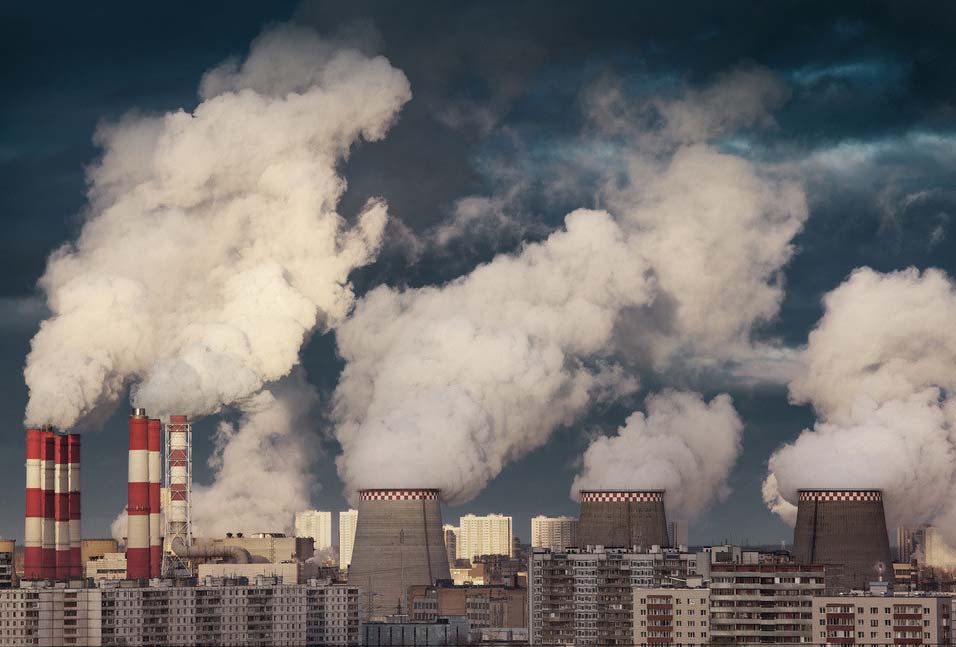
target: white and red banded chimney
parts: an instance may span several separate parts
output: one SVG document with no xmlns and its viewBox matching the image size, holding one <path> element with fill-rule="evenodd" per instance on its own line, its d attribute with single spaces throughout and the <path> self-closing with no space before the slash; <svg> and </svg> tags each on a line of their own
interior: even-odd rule
<svg viewBox="0 0 956 647">
<path fill-rule="evenodd" d="M 43 444 L 43 459 L 42 463 L 44 512 L 42 528 L 42 575 L 44 579 L 54 579 L 56 575 L 55 515 L 55 503 L 56 473 L 55 461 L 56 455 L 54 431 L 45 428 L 42 432 Z"/>
<path fill-rule="evenodd" d="M 69 483 L 69 451 L 68 436 L 60 434 L 53 434 L 55 459 L 54 478 L 55 482 L 54 491 L 54 511 L 55 523 L 54 532 L 55 554 L 55 577 L 59 580 L 69 579 L 72 570 L 71 557 Z"/>
<path fill-rule="evenodd" d="M 44 432 L 38 429 L 26 429 L 26 476 L 24 580 L 38 580 L 44 577 L 42 552 L 43 546 L 44 505 L 44 466 L 43 462 Z"/>
<path fill-rule="evenodd" d="M 129 419 L 128 500 L 127 512 L 128 522 L 126 551 L 127 561 L 127 579 L 148 579 L 150 575 L 150 530 L 148 420 L 144 409 L 134 408 Z"/>
<path fill-rule="evenodd" d="M 161 479 L 162 475 L 161 456 L 162 429 L 160 419 L 149 419 L 147 430 L 149 492 L 149 534 L 150 578 L 157 578 L 161 576 L 162 554 L 162 538 L 160 520 Z"/>
<path fill-rule="evenodd" d="M 83 565 L 81 559 L 82 529 L 81 522 L 80 453 L 81 442 L 79 433 L 68 434 L 69 488 L 70 571 L 68 575 L 72 578 L 81 578 L 83 574 Z"/>
</svg>

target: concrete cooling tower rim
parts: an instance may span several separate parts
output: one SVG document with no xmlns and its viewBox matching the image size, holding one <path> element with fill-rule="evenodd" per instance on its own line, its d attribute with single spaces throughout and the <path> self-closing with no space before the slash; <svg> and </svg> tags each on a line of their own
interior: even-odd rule
<svg viewBox="0 0 956 647">
<path fill-rule="evenodd" d="M 580 493 L 580 499 L 581 503 L 626 502 L 663 502 L 664 498 L 664 490 L 582 490 Z"/>
<path fill-rule="evenodd" d="M 440 490 L 428 488 L 407 489 L 401 488 L 387 489 L 379 488 L 377 489 L 365 489 L 359 490 L 360 499 L 363 501 L 402 501 L 429 500 L 440 501 Z"/>
<path fill-rule="evenodd" d="M 833 502 L 882 502 L 882 491 L 878 489 L 800 489 L 798 492 L 800 501 Z"/>
</svg>

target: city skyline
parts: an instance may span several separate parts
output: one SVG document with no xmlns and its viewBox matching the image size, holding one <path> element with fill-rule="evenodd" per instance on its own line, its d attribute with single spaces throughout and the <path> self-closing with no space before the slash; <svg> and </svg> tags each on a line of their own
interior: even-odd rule
<svg viewBox="0 0 956 647">
<path fill-rule="evenodd" d="M 949 433 L 956 389 L 955 232 L 956 104 L 946 29 L 955 18 L 940 6 L 782 4 L 774 15 L 696 4 L 691 21 L 664 7 L 507 5 L 449 7 L 286 3 L 196 8 L 185 26 L 175 8 L 40 11 L 29 7 L 3 9 L 9 53 L 0 160 L 7 226 L 0 296 L 0 417 L 7 422 L 0 460 L 0 536 L 24 540 L 25 431 L 51 425 L 82 436 L 83 537 L 104 537 L 124 531 L 126 505 L 149 520 L 135 548 L 159 549 L 158 475 L 151 465 L 135 483 L 150 495 L 149 512 L 127 501 L 127 418 L 131 404 L 155 419 L 189 415 L 193 536 L 221 537 L 228 532 L 291 532 L 298 511 L 348 511 L 368 488 L 441 489 L 444 520 L 503 513 L 513 535 L 530 544 L 532 516 L 578 516 L 581 491 L 666 491 L 667 521 L 687 520 L 691 544 L 791 542 L 800 489 L 883 490 L 888 526 L 931 524 L 930 540 L 956 544 L 956 447 Z"/>
</svg>

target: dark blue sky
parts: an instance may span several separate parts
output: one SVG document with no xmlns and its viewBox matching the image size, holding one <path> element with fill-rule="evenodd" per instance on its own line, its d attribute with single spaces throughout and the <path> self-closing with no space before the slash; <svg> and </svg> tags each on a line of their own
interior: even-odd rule
<svg viewBox="0 0 956 647">
<path fill-rule="evenodd" d="M 353 276 L 359 294 L 380 283 L 417 286 L 448 281 L 500 251 L 507 251 L 558 226 L 569 209 L 592 205 L 594 189 L 584 169 L 571 190 L 556 196 L 547 190 L 563 149 L 574 145 L 582 127 L 580 93 L 594 81 L 610 74 L 635 96 L 652 88 L 704 84 L 721 72 L 743 65 L 766 66 L 789 86 L 792 98 L 776 113 L 777 127 L 725 143 L 754 158 L 798 164 L 804 169 L 811 214 L 786 273 L 786 296 L 778 321 L 759 334 L 799 346 L 821 313 L 820 297 L 860 264 L 886 270 L 914 265 L 956 271 L 956 130 L 956 6 L 945 3 L 603 3 L 595 7 L 553 3 L 485 3 L 466 5 L 406 2 L 346 3 L 176 3 L 146 8 L 116 3 L 76 6 L 6 5 L 0 12 L 0 73 L 4 96 L 0 106 L 0 209 L 5 234 L 0 240 L 0 417 L 5 423 L 0 462 L 0 535 L 22 538 L 24 358 L 44 310 L 35 287 L 49 252 L 78 233 L 85 200 L 84 166 L 96 159 L 92 136 L 97 124 L 132 110 L 150 113 L 194 106 L 201 73 L 231 55 L 241 55 L 265 25 L 292 20 L 351 39 L 381 53 L 409 77 L 414 95 L 385 141 L 360 146 L 342 170 L 351 184 L 340 211 L 352 215 L 368 195 L 384 195 L 394 216 L 419 233 L 447 219 L 455 198 L 500 192 L 504 176 L 521 175 L 524 189 L 512 207 L 527 228 L 497 236 L 484 236 L 410 264 L 400 252 L 387 249 L 377 263 Z M 734 493 L 691 526 L 691 541 L 744 540 L 778 543 L 790 531 L 762 506 L 759 489 L 769 453 L 813 421 L 809 409 L 789 405 L 782 386 L 732 391 L 745 426 L 743 454 L 730 480 Z M 466 510 L 512 514 L 520 536 L 528 538 L 531 515 L 574 512 L 576 505 L 566 497 L 578 457 L 595 430 L 613 430 L 630 409 L 602 409 L 572 428 L 558 430 L 549 445 L 508 467 Z M 120 407 L 103 430 L 84 438 L 85 534 L 101 535 L 124 502 L 126 467 L 125 407 Z M 341 368 L 332 334 L 313 337 L 302 355 L 311 380 L 328 396 Z M 345 504 L 333 464 L 335 444 L 324 440 L 329 456 L 319 467 L 323 488 L 313 500 L 319 508 L 342 509 Z M 209 477 L 202 459 L 209 452 L 208 434 L 198 433 L 199 480 Z M 812 162 L 836 151 L 846 163 L 836 168 Z M 308 432 L 328 437 L 322 420 Z M 197 430 L 209 431 L 214 421 L 203 421 Z M 445 512 L 452 522 L 464 509 Z"/>
</svg>

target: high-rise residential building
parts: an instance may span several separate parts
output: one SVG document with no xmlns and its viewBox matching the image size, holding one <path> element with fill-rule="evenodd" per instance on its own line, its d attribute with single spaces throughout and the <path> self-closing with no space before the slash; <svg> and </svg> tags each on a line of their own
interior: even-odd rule
<svg viewBox="0 0 956 647">
<path fill-rule="evenodd" d="M 813 608 L 816 596 L 823 595 L 825 588 L 825 566 L 786 564 L 715 564 L 711 564 L 710 601 L 710 644 L 737 645 L 758 643 L 786 644 L 810 642 L 813 629 Z"/>
<path fill-rule="evenodd" d="M 356 527 L 358 518 L 358 511 L 354 509 L 339 512 L 339 567 L 342 569 L 347 569 L 351 563 L 354 544 Z"/>
<path fill-rule="evenodd" d="M 300 538 L 311 537 L 314 541 L 314 550 L 319 551 L 333 546 L 332 533 L 332 513 L 327 511 L 307 510 L 296 514 L 294 524 L 295 536 Z"/>
<path fill-rule="evenodd" d="M 15 579 L 15 540 L 0 539 L 0 588 L 9 588 L 13 586 Z"/>
<path fill-rule="evenodd" d="M 360 588 L 317 580 L 302 585 L 283 585 L 274 577 L 259 577 L 247 584 L 235 580 L 209 577 L 194 586 L 155 585 L 147 587 L 107 586 L 89 589 L 34 587 L 0 591 L 0 617 L 11 619 L 0 624 L 0 647 L 31 645 L 38 647 L 59 647 L 67 644 L 82 647 L 110 647 L 124 645 L 272 645 L 279 647 L 303 647 L 316 645 L 355 646 L 359 644 L 360 613 L 363 600 Z"/>
<path fill-rule="evenodd" d="M 706 588 L 663 588 L 647 589 L 637 588 L 633 589 L 634 619 L 633 633 L 635 645 L 671 645 L 692 646 L 709 644 L 709 632 L 710 590 Z"/>
<path fill-rule="evenodd" d="M 546 548 L 556 552 L 577 545 L 577 534 L 578 522 L 577 518 L 570 516 L 548 517 L 539 515 L 531 519 L 531 548 Z"/>
<path fill-rule="evenodd" d="M 673 519 L 668 522 L 667 526 L 669 542 L 671 547 L 688 546 L 689 544 L 688 522 L 684 519 Z"/>
<path fill-rule="evenodd" d="M 443 527 L 444 540 L 449 564 L 450 567 L 454 567 L 454 563 L 457 557 L 458 538 L 460 533 L 460 528 L 446 523 Z"/>
<path fill-rule="evenodd" d="M 512 517 L 495 514 L 480 516 L 470 514 L 460 518 L 457 553 L 458 558 L 472 560 L 475 556 L 495 554 L 513 556 L 513 546 Z"/>
<path fill-rule="evenodd" d="M 898 562 L 903 563 L 911 562 L 917 551 L 924 544 L 927 527 L 926 524 L 918 526 L 901 526 L 897 527 L 897 552 Z"/>
<path fill-rule="evenodd" d="M 845 595 L 836 597 L 818 597 L 814 599 L 812 619 L 813 635 L 808 641 L 818 645 L 951 645 L 952 641 L 953 598 L 949 596 L 928 596 L 924 595 L 904 596 Z"/>
<path fill-rule="evenodd" d="M 656 548 L 646 552 L 630 552 L 631 549 L 590 547 L 554 553 L 545 549 L 533 549 L 529 570 L 530 644 L 543 645 L 628 646 L 655 641 L 634 640 L 633 596 L 635 588 L 662 588 L 685 585 L 688 580 L 704 580 L 710 573 L 709 553 L 680 553 L 676 550 Z"/>
</svg>

